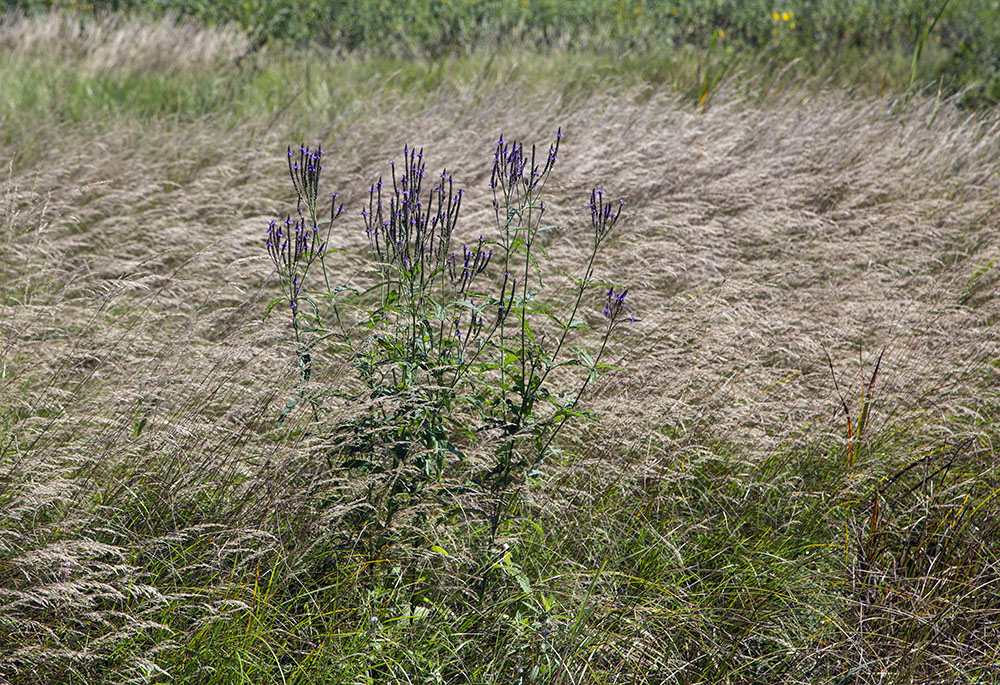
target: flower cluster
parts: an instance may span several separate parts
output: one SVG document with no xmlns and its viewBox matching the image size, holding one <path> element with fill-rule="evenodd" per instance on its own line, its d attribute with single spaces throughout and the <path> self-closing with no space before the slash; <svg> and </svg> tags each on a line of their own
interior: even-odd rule
<svg viewBox="0 0 1000 685">
<path fill-rule="evenodd" d="M 485 270 L 493 255 L 493 249 L 483 250 L 484 238 L 480 237 L 476 248 L 462 247 L 462 257 L 458 257 L 457 253 L 452 253 L 446 258 L 445 263 L 450 280 L 459 294 L 464 294 L 468 289 L 473 279 Z"/>
<path fill-rule="evenodd" d="M 596 240 L 599 244 L 609 233 L 617 221 L 626 203 L 624 199 L 620 200 L 618 205 L 614 206 L 610 203 L 605 203 L 603 198 L 604 190 L 593 189 L 590 198 L 591 218 Z"/>
<path fill-rule="evenodd" d="M 311 213 L 315 212 L 316 203 L 318 198 L 320 173 L 322 169 L 321 161 L 323 153 L 321 145 L 314 151 L 303 144 L 297 149 L 299 159 L 295 160 L 295 152 L 288 146 L 287 151 L 287 157 L 289 173 L 298 196 L 297 212 L 302 215 L 302 203 L 305 202 Z"/>
<path fill-rule="evenodd" d="M 476 303 L 474 298 L 469 303 L 469 319 L 466 330 L 463 333 L 462 326 L 462 316 L 457 316 L 453 321 L 454 336 L 459 343 L 461 348 L 471 340 L 478 338 L 485 324 L 485 320 L 482 315 L 483 306 Z"/>
<path fill-rule="evenodd" d="M 796 26 L 794 12 L 779 12 L 775 11 L 771 14 L 773 22 L 784 22 L 784 24 L 788 26 L 789 30 L 795 30 Z M 772 32 L 773 35 L 777 35 L 779 29 L 775 28 Z M 777 26 L 781 24 L 776 24 Z"/>
<path fill-rule="evenodd" d="M 472 299 L 464 305 L 469 311 L 465 324 L 461 314 L 455 317 L 452 324 L 453 335 L 456 342 L 459 359 L 464 359 L 466 351 L 471 343 L 475 342 L 478 350 L 482 348 L 504 322 L 509 314 L 514 308 L 517 280 L 511 277 L 510 273 L 506 272 L 500 287 L 499 297 L 495 299 L 489 298 L 485 302 L 477 303 L 476 299 Z M 496 318 L 488 324 L 483 314 L 487 306 L 496 305 Z"/>
<path fill-rule="evenodd" d="M 494 162 L 489 185 L 494 195 L 494 208 L 498 211 L 501 206 L 510 206 L 512 201 L 524 201 L 538 188 L 556 163 L 562 132 L 560 127 L 557 131 L 555 142 L 549 146 L 544 164 L 541 164 L 536 154 L 536 147 L 532 145 L 529 159 L 524 153 L 523 144 L 516 141 L 507 142 L 500 136 L 494 154 Z"/>
<path fill-rule="evenodd" d="M 397 177 L 395 162 L 390 162 L 392 170 L 392 188 L 387 199 L 383 198 L 384 183 L 381 178 L 370 187 L 368 207 L 361 210 L 371 250 L 376 254 L 380 268 L 387 277 L 392 269 L 397 270 L 411 282 L 418 278 L 422 286 L 445 258 L 450 244 L 451 235 L 457 222 L 464 190 L 455 190 L 452 176 L 443 171 L 428 194 L 426 204 L 421 198 L 422 184 L 425 173 L 422 149 L 415 152 L 404 146 L 403 157 L 403 173 Z"/>
<path fill-rule="evenodd" d="M 289 217 L 283 222 L 270 221 L 267 234 L 267 247 L 269 255 L 280 273 L 289 279 L 289 299 L 292 310 L 297 309 L 298 297 L 301 291 L 301 280 L 298 266 L 303 263 L 305 271 L 311 263 L 325 252 L 325 242 L 321 241 L 318 234 L 318 227 L 308 225 L 305 219 L 293 220 Z"/>
<path fill-rule="evenodd" d="M 500 291 L 500 296 L 497 302 L 497 326 L 503 323 L 513 306 L 517 283 L 517 278 L 512 278 L 510 272 L 505 272 Z M 507 290 L 508 284 L 510 285 L 510 291 Z"/>
<path fill-rule="evenodd" d="M 623 289 L 615 293 L 613 286 L 606 291 L 607 302 L 603 311 L 606 319 L 607 331 L 609 332 L 626 320 L 633 323 L 637 320 L 634 315 L 624 316 L 626 307 L 626 298 L 628 294 L 628 289 Z"/>
<path fill-rule="evenodd" d="M 298 158 L 290 147 L 286 151 L 290 176 L 297 195 L 297 208 L 298 218 L 293 220 L 289 214 L 283 222 L 271 220 L 268 225 L 266 243 L 268 253 L 276 268 L 292 310 L 293 326 L 297 329 L 298 300 L 302 290 L 302 285 L 310 266 L 325 254 L 332 224 L 343 211 L 343 205 L 336 204 L 337 194 L 331 193 L 330 218 L 325 237 L 321 236 L 316 211 L 320 173 L 322 169 L 321 160 L 323 152 L 320 146 L 314 151 L 303 145 L 297 150 Z M 302 212 L 305 204 L 306 213 Z"/>
</svg>

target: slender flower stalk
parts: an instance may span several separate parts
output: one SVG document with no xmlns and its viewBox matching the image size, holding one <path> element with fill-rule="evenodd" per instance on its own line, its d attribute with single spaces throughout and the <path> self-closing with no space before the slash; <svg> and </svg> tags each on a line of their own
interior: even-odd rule
<svg viewBox="0 0 1000 685">
<path fill-rule="evenodd" d="M 315 223 L 317 211 L 317 202 L 319 190 L 319 180 L 322 167 L 321 163 L 323 154 L 322 146 L 318 146 L 315 152 L 303 144 L 298 149 L 298 158 L 289 145 L 286 153 L 290 178 L 298 196 L 297 205 L 297 211 L 301 217 L 303 213 L 303 204 L 305 204 L 307 212 Z"/>
<path fill-rule="evenodd" d="M 300 316 L 300 300 L 308 271 L 315 261 L 322 259 L 326 252 L 333 224 L 343 211 L 343 205 L 336 205 L 337 193 L 331 194 L 330 218 L 328 222 L 317 221 L 317 201 L 323 151 L 321 146 L 314 151 L 304 145 L 299 147 L 297 157 L 290 147 L 286 151 L 289 174 L 297 195 L 296 207 L 298 218 L 294 219 L 289 214 L 284 221 L 270 221 L 267 229 L 266 244 L 268 253 L 275 266 L 291 311 L 292 321 L 296 342 L 301 344 Z M 321 231 L 320 223 L 327 223 L 325 234 Z"/>
<path fill-rule="evenodd" d="M 312 360 L 310 350 L 315 341 L 304 341 L 301 321 L 303 316 L 301 304 L 305 292 L 305 282 L 311 267 L 317 261 L 321 262 L 325 281 L 329 292 L 329 282 L 323 258 L 327 252 L 333 224 L 343 212 L 343 205 L 337 205 L 337 193 L 331 193 L 330 219 L 320 220 L 318 216 L 318 198 L 323 151 L 321 145 L 314 151 L 302 144 L 295 153 L 289 146 L 286 151 L 288 172 L 297 196 L 296 208 L 297 218 L 287 215 L 284 221 L 270 221 L 267 228 L 266 248 L 278 274 L 284 296 L 289 305 L 301 381 L 306 382 L 310 380 Z M 299 396 L 289 402 L 279 419 L 280 423 L 305 395 L 305 388 L 300 388 Z M 311 399 L 314 419 L 319 420 L 318 405 Z M 326 223 L 325 233 L 320 227 Z"/>
</svg>

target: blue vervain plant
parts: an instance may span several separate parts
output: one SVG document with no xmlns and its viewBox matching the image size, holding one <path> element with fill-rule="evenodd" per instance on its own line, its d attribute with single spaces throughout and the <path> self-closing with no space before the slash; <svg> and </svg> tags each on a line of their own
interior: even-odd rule
<svg viewBox="0 0 1000 685">
<path fill-rule="evenodd" d="M 318 260 L 323 263 L 333 224 L 343 211 L 343 206 L 336 203 L 337 193 L 331 193 L 330 220 L 319 219 L 318 210 L 319 181 L 322 168 L 322 147 L 312 150 L 303 144 L 295 152 L 289 146 L 286 152 L 289 174 L 297 194 L 296 219 L 287 214 L 284 221 L 271 221 L 268 226 L 266 245 L 270 257 L 275 265 L 283 291 L 283 297 L 270 303 L 268 310 L 283 299 L 288 302 L 291 313 L 291 321 L 300 371 L 300 380 L 304 383 L 309 380 L 311 373 L 310 345 L 303 340 L 302 317 L 300 307 L 303 284 L 312 265 Z M 305 395 L 303 388 L 297 397 L 292 399 L 279 417 L 280 423 Z M 318 419 L 318 403 L 311 399 L 314 417 Z M 313 305 L 314 318 L 318 320 L 315 303 L 310 301 Z M 326 223 L 325 236 L 320 227 Z"/>
<path fill-rule="evenodd" d="M 602 360 L 613 333 L 623 322 L 636 320 L 626 311 L 628 290 L 594 279 L 595 261 L 620 216 L 626 201 L 606 202 L 604 190 L 594 189 L 589 198 L 592 232 L 583 274 L 563 274 L 570 282 L 569 296 L 553 303 L 540 294 L 552 265 L 542 240 L 546 210 L 541 194 L 557 161 L 562 130 L 544 152 L 501 137 L 496 145 L 490 182 L 497 235 L 452 247 L 464 195 L 446 169 L 429 180 L 422 150 L 404 147 L 401 165 L 390 161 L 390 177 L 371 184 L 361 215 L 372 261 L 372 284 L 362 289 L 342 284 L 332 288 L 325 263 L 330 228 L 344 210 L 331 193 L 330 219 L 319 219 L 318 204 L 322 149 L 287 150 L 290 177 L 297 195 L 297 218 L 269 223 L 267 245 L 290 310 L 302 381 L 308 381 L 313 347 L 325 342 L 350 355 L 363 389 L 337 389 L 339 395 L 372 403 L 375 410 L 344 432 L 369 436 L 354 452 L 384 451 L 394 467 L 410 462 L 429 478 L 442 475 L 449 454 L 463 460 L 469 445 L 492 437 L 493 466 L 474 476 L 479 483 L 500 490 L 539 465 L 551 453 L 554 440 L 569 420 L 580 415 L 579 400 L 604 366 Z M 583 315 L 585 295 L 596 288 L 603 288 L 604 324 L 594 329 Z M 304 283 L 315 261 L 321 265 L 324 283 L 321 290 L 304 291 Z M 586 331 L 597 332 L 594 355 L 580 344 Z M 574 383 L 556 370 L 580 368 Z M 345 320 L 345 306 L 361 312 L 353 323 Z M 319 401 L 312 397 L 313 413 L 318 415 Z M 303 394 L 283 411 L 282 420 Z"/>
</svg>

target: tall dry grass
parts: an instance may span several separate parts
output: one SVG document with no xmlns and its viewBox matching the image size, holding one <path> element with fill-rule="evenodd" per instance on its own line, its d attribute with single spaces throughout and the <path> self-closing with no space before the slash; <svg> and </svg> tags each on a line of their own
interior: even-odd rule
<svg viewBox="0 0 1000 685">
<path fill-rule="evenodd" d="M 19 12 L 6 12 L 0 18 L 0 49 L 23 57 L 42 56 L 64 60 L 86 75 L 112 69 L 138 71 L 149 69 L 165 71 L 190 69 L 201 67 L 217 68 L 247 53 L 249 42 L 244 33 L 231 26 L 207 28 L 194 21 L 174 16 L 167 16 L 154 21 L 147 18 L 123 17 L 107 13 L 96 16 L 80 16 L 64 12 L 54 12 L 28 17 Z"/>
<path fill-rule="evenodd" d="M 526 96 L 515 85 L 491 92 L 376 94 L 332 120 L 311 121 L 294 110 L 231 127 L 212 117 L 188 123 L 168 118 L 37 124 L 48 149 L 28 152 L 9 142 L 0 157 L 22 159 L 5 177 L 0 295 L 0 676 L 15 682 L 161 681 L 233 682 L 227 652 L 249 655 L 251 682 L 307 681 L 311 672 L 348 682 L 403 681 L 403 673 L 445 672 L 447 682 L 513 681 L 525 662 L 557 664 L 541 676 L 549 682 L 987 682 L 999 657 L 997 456 L 1000 187 L 996 113 L 972 113 L 929 98 L 874 100 L 794 88 L 764 101 L 725 91 L 703 112 L 660 92 L 605 91 L 574 97 Z M 446 481 L 401 513 L 387 511 L 380 478 L 360 478 L 327 462 L 337 412 L 316 426 L 303 411 L 287 428 L 274 422 L 294 390 L 297 370 L 285 319 L 261 314 L 278 289 L 262 245 L 267 221 L 289 208 L 282 149 L 296 131 L 325 143 L 329 190 L 340 192 L 351 221 L 333 239 L 344 251 L 329 262 L 340 280 L 361 283 L 366 241 L 357 216 L 365 190 L 406 143 L 424 147 L 432 169 L 446 164 L 468 191 L 462 224 L 469 240 L 489 227 L 489 157 L 498 132 L 544 142 L 559 124 L 566 133 L 548 204 L 561 225 L 546 246 L 560 267 L 574 274 L 588 226 L 587 196 L 595 184 L 629 199 L 617 241 L 597 270 L 632 288 L 641 320 L 616 344 L 618 370 L 606 373 L 588 404 L 597 420 L 576 427 L 557 458 L 518 493 L 517 516 L 491 548 L 482 546 L 481 496 Z M 77 31 L 57 20 L 34 37 L 1 30 L 9 46 L 82 44 L 87 68 L 232 57 L 230 39 L 197 33 L 190 53 L 170 25 L 153 26 L 147 48 L 102 23 Z M 312 388 L 335 388 L 349 372 L 348 359 L 317 357 Z"/>
</svg>

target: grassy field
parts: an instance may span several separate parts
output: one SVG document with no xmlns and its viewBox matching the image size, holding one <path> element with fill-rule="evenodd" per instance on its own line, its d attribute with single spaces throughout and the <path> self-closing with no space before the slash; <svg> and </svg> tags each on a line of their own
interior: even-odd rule
<svg viewBox="0 0 1000 685">
<path fill-rule="evenodd" d="M 772 53 L 727 59 L 724 38 L 668 52 L 482 49 L 424 57 L 263 45 L 237 28 L 146 20 L 54 16 L 0 21 L 0 625 L 0 683 L 994 683 L 1000 681 L 1000 474 L 997 469 L 1000 407 L 1000 121 L 995 110 L 912 80 L 907 46 L 890 46 L 842 66 L 783 62 Z M 554 423 L 492 425 L 482 383 L 441 422 L 421 417 L 400 387 L 441 409 L 439 386 L 373 384 L 364 360 L 378 358 L 371 259 L 363 216 L 372 183 L 421 147 L 432 176 L 445 166 L 465 193 L 453 240 L 468 244 L 497 233 L 489 182 L 500 135 L 547 148 L 562 127 L 557 161 L 545 186 L 545 269 L 535 302 L 564 306 L 585 274 L 594 187 L 628 203 L 593 263 L 595 288 L 585 291 L 573 340 L 584 360 L 601 348 L 606 287 L 628 287 L 630 321 L 613 328 L 600 369 L 550 446 L 532 440 Z M 342 314 L 350 335 L 296 344 L 280 280 L 265 248 L 268 223 L 297 212 L 285 149 L 301 142 L 325 147 L 320 199 L 335 191 L 343 205 L 324 262 L 329 283 L 362 291 L 353 307 L 335 311 L 318 295 L 325 321 Z M 570 397 L 581 366 L 565 366 L 551 374 L 551 398 Z M 539 350 L 561 334 L 548 319 L 536 328 Z M 485 386 L 512 373 L 502 365 L 481 372 Z M 497 470 L 507 444 L 521 466 Z M 498 255 L 482 278 L 502 279 Z M 925 66 L 949 60 L 929 47 Z"/>
</svg>

